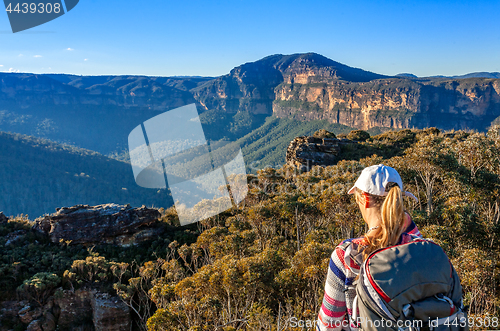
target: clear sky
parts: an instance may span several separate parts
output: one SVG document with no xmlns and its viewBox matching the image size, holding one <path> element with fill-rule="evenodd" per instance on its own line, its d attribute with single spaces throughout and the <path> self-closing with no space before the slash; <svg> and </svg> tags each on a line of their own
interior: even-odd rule
<svg viewBox="0 0 500 331">
<path fill-rule="evenodd" d="M 80 0 L 79 4 L 70 12 L 57 19 L 26 31 L 12 34 L 5 10 L 0 13 L 0 71 L 14 71 L 40 73 L 54 72 L 86 75 L 125 74 L 162 76 L 183 75 L 216 76 L 228 73 L 233 67 L 276 53 L 285 54 L 315 52 L 347 65 L 383 74 L 392 75 L 405 72 L 419 76 L 442 75 L 457 75 L 480 71 L 500 71 L 500 1 L 442 1 L 438 0 L 378 1 L 327 0 L 323 1 L 265 0 L 194 1 L 190 0 Z"/>
</svg>

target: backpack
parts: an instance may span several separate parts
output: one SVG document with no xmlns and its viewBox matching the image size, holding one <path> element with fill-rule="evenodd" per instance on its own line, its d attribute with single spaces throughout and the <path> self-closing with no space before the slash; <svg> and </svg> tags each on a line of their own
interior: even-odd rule
<svg viewBox="0 0 500 331">
<path fill-rule="evenodd" d="M 396 330 L 400 331 L 421 330 L 443 331 L 448 330 L 459 331 L 468 330 L 467 318 L 462 301 L 462 289 L 459 278 L 449 259 L 441 247 L 432 241 L 418 238 L 407 243 L 380 249 L 371 253 L 361 266 L 359 277 L 356 282 L 356 295 L 353 306 L 353 315 L 359 310 L 359 316 L 352 316 L 353 322 L 361 327 L 363 331 Z"/>
</svg>

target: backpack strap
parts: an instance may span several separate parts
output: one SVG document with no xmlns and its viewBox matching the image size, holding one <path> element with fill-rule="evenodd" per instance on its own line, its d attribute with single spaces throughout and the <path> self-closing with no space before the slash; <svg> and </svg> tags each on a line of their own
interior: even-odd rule
<svg viewBox="0 0 500 331">
<path fill-rule="evenodd" d="M 360 251 L 361 245 L 355 240 L 346 241 L 341 244 L 341 247 L 344 251 L 344 264 L 350 271 L 356 275 L 358 275 L 361 267 L 363 263 L 362 252 Z"/>
</svg>

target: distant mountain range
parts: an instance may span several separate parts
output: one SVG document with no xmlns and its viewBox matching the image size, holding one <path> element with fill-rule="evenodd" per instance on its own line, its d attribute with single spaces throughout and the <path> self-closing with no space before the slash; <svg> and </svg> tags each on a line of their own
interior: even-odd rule
<svg viewBox="0 0 500 331">
<path fill-rule="evenodd" d="M 476 78 L 480 73 L 452 78 L 441 77 L 415 78 L 408 74 L 392 77 L 350 67 L 314 53 L 286 55 L 274 55 L 236 67 L 229 74 L 217 77 L 80 76 L 60 74 L 37 75 L 33 74 L 0 73 L 0 130 L 36 136 L 70 144 L 105 154 L 120 153 L 125 150 L 128 133 L 138 124 L 164 111 L 191 103 L 196 103 L 200 112 L 208 113 L 201 117 L 209 139 L 218 140 L 223 138 L 237 140 L 264 124 L 266 117 L 292 118 L 301 121 L 320 120 L 357 128 L 394 128 L 435 126 L 446 129 L 467 128 L 485 130 L 500 114 L 500 84 L 497 73 L 490 73 L 491 78 Z"/>
<path fill-rule="evenodd" d="M 0 165 L 1 173 L 17 194 L 18 203 L 13 201 L 11 196 L 0 196 L 0 208 L 13 213 L 28 212 L 37 215 L 66 204 L 80 203 L 149 201 L 157 205 L 166 199 L 161 192 L 159 199 L 154 190 L 138 191 L 133 194 L 135 200 L 120 190 L 123 185 L 129 192 L 135 185 L 129 165 L 108 158 L 104 155 L 127 161 L 127 137 L 131 130 L 144 121 L 168 110 L 192 103 L 196 103 L 206 136 L 213 146 L 242 147 L 247 167 L 283 164 L 287 145 L 296 136 L 309 135 L 322 127 L 336 132 L 347 132 L 354 128 L 365 129 L 375 133 L 392 128 L 421 128 L 433 126 L 443 129 L 468 129 L 485 130 L 495 120 L 500 121 L 500 73 L 475 73 L 463 76 L 418 78 L 411 74 L 387 76 L 347 66 L 315 53 L 286 55 L 272 55 L 257 61 L 243 64 L 220 77 L 83 76 L 60 74 L 34 74 L 0 73 L 0 131 L 22 134 L 71 145 L 103 154 L 90 157 L 83 150 L 68 151 L 66 147 L 46 147 L 32 138 L 18 138 L 27 143 L 17 145 L 17 136 L 3 135 L 0 144 L 18 146 L 10 149 L 9 164 L 23 164 L 23 171 L 11 166 Z M 38 174 L 39 180 L 25 180 L 21 175 L 26 172 Z M 43 203 L 43 190 L 53 191 L 53 196 Z M 103 194 L 97 196 L 91 193 L 94 186 Z M 57 155 L 48 153 L 46 148 L 59 150 Z M 109 191 L 100 186 L 107 180 Z M 38 192 L 31 201 L 29 192 Z M 109 176 L 99 177 L 98 173 L 115 175 Z M 77 177 L 94 171 L 94 175 Z M 18 185 L 13 178 L 22 178 Z M 58 164 L 55 159 L 66 160 Z"/>
<path fill-rule="evenodd" d="M 423 78 L 443 78 L 456 79 L 477 78 L 485 78 L 500 79 L 500 72 L 473 72 L 475 73 L 463 74 L 465 75 L 449 76 L 445 76 L 441 75 L 426 77 L 420 77 Z M 396 77 L 418 78 L 420 78 L 415 75 L 410 73 L 403 73 L 396 75 Z"/>
</svg>

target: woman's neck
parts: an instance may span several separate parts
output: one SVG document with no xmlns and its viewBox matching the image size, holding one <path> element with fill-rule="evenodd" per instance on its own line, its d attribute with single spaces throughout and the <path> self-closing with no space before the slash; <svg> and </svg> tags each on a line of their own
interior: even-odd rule
<svg viewBox="0 0 500 331">
<path fill-rule="evenodd" d="M 380 209 L 376 208 L 367 208 L 365 209 L 364 210 L 363 217 L 369 228 L 374 228 L 372 227 L 380 226 L 382 219 L 381 221 Z"/>
</svg>

